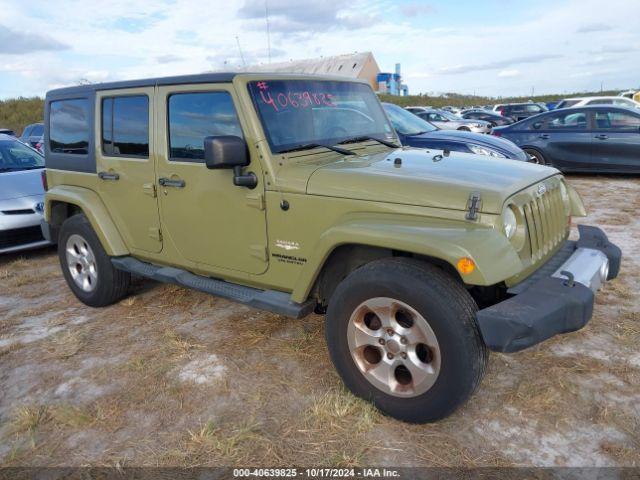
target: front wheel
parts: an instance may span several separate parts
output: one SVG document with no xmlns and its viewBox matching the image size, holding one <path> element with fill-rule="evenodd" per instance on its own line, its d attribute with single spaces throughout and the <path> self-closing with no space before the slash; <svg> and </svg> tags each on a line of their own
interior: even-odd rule
<svg viewBox="0 0 640 480">
<path fill-rule="evenodd" d="M 440 269 L 428 264 L 408 259 L 397 258 L 375 261 L 351 273 L 337 288 L 329 304 L 326 319 L 326 337 L 331 358 L 346 386 L 356 395 L 371 401 L 384 413 L 404 421 L 419 423 L 435 421 L 446 417 L 469 398 L 479 384 L 486 368 L 488 353 L 480 337 L 475 320 L 476 304 L 462 285 Z"/>
<path fill-rule="evenodd" d="M 533 157 L 532 163 L 535 163 L 541 165 L 547 165 L 548 163 L 545 158 L 543 154 L 542 154 L 536 150 L 528 149 L 524 149 L 525 153 L 526 153 L 532 157 Z"/>
<path fill-rule="evenodd" d="M 65 280 L 77 298 L 87 305 L 94 307 L 106 306 L 116 302 L 126 295 L 130 282 L 130 274 L 116 269 L 104 249 L 99 239 L 85 215 L 81 214 L 68 218 L 62 225 L 58 242 L 58 251 L 59 259 Z"/>
</svg>

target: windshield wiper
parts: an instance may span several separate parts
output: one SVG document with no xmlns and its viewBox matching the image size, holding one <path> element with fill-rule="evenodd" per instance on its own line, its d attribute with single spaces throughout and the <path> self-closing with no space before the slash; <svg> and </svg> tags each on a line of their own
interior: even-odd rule
<svg viewBox="0 0 640 480">
<path fill-rule="evenodd" d="M 357 155 L 355 152 L 335 146 L 316 143 L 309 143 L 300 145 L 287 149 L 278 151 L 278 153 L 286 153 L 298 151 L 308 150 L 318 148 L 325 148 L 336 152 L 343 155 Z"/>
<path fill-rule="evenodd" d="M 348 138 L 338 143 L 341 144 L 355 143 L 370 140 L 376 141 L 382 144 L 391 148 L 399 148 L 400 146 L 392 142 L 388 141 L 372 136 L 357 136 L 359 137 Z"/>
</svg>

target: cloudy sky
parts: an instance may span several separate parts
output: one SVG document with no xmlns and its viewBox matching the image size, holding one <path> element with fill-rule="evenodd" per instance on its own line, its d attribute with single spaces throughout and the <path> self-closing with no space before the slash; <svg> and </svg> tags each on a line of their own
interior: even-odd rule
<svg viewBox="0 0 640 480">
<path fill-rule="evenodd" d="M 265 6 L 268 2 L 271 37 L 271 57 L 273 62 L 371 50 L 383 71 L 389 71 L 399 61 L 411 93 L 449 91 L 487 95 L 529 95 L 533 88 L 536 94 L 600 89 L 640 87 L 640 0 L 484 0 L 480 1 L 350 0 L 116 0 L 110 1 L 90 0 L 0 0 L 0 98 L 43 95 L 47 89 L 87 81 L 93 82 L 212 71 L 268 62 Z"/>
</svg>

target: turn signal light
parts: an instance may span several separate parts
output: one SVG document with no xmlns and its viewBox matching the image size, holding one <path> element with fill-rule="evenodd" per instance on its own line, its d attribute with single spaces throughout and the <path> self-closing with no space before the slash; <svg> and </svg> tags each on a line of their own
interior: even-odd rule
<svg viewBox="0 0 640 480">
<path fill-rule="evenodd" d="M 475 269 L 475 264 L 472 258 L 464 257 L 459 259 L 457 263 L 457 267 L 460 273 L 464 275 L 468 275 L 472 273 Z"/>
</svg>

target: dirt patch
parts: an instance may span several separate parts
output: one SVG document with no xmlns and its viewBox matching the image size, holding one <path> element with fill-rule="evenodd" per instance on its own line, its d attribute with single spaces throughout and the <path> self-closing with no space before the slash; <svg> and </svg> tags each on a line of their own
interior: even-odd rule
<svg viewBox="0 0 640 480">
<path fill-rule="evenodd" d="M 640 205 L 640 180 L 624 177 L 578 176 L 568 178 L 583 196 L 590 215 L 574 222 L 600 225 L 623 250 L 624 262 L 620 277 L 599 293 L 592 321 L 583 331 L 561 336 L 518 354 L 491 356 L 487 375 L 472 400 L 447 420 L 431 425 L 409 425 L 388 418 L 344 390 L 330 363 L 324 343 L 323 319 L 315 315 L 297 322 L 181 288 L 136 280 L 129 298 L 107 309 L 90 309 L 77 302 L 65 285 L 53 249 L 0 258 L 0 439 L 1 465 L 280 465 L 501 466 L 505 465 L 576 466 L 640 466 L 640 291 L 640 224 L 636 213 Z"/>
</svg>

